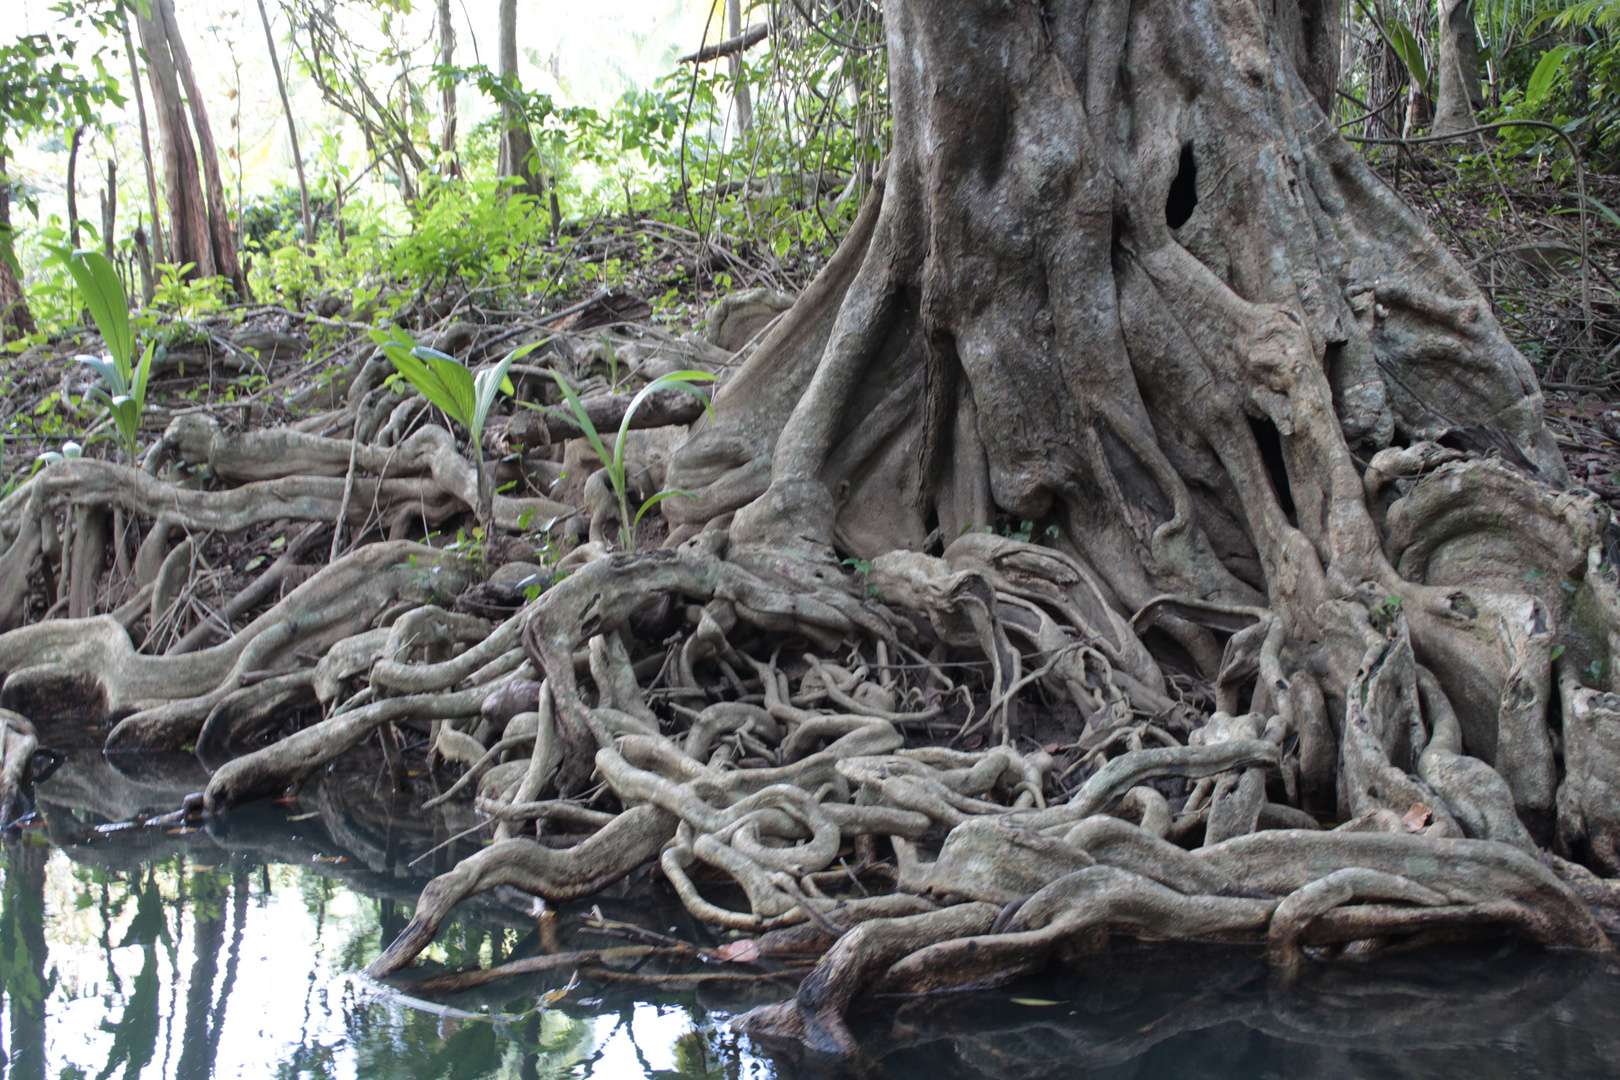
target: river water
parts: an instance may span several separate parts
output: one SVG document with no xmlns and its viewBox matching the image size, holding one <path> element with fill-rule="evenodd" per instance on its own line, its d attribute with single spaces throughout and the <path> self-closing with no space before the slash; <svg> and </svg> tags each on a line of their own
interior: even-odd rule
<svg viewBox="0 0 1620 1080">
<path fill-rule="evenodd" d="M 203 778 L 190 758 L 109 766 L 97 755 L 78 754 L 39 790 L 38 816 L 4 846 L 0 922 L 5 1078 L 401 1078 L 684 1077 L 734 1080 L 841 1075 L 826 1063 L 778 1060 L 728 1030 L 729 1018 L 753 1004 L 781 998 L 792 984 L 578 986 L 547 1006 L 541 998 L 567 979 L 536 976 L 437 1001 L 415 1000 L 358 974 L 406 922 L 422 883 L 478 844 L 478 833 L 434 852 L 433 847 L 478 822 L 462 809 L 427 818 L 378 791 L 380 778 L 322 777 L 292 801 L 257 805 L 194 829 L 116 828 L 140 810 L 172 807 Z M 872 1003 L 857 1030 L 870 1074 L 912 1080 L 982 1077 L 1338 1078 L 1343 1077 L 1591 1078 L 1620 1076 L 1620 973 L 1609 963 L 1495 940 L 1312 969 L 1293 983 L 1278 979 L 1251 949 L 1120 941 L 1095 966 L 996 991 Z M 517 895 L 467 903 L 425 958 L 434 965 L 485 966 L 550 946 Z M 647 881 L 626 885 L 596 901 L 605 917 L 687 935 L 702 934 Z M 567 948 L 598 948 L 613 941 L 576 939 L 592 903 L 561 912 Z"/>
</svg>

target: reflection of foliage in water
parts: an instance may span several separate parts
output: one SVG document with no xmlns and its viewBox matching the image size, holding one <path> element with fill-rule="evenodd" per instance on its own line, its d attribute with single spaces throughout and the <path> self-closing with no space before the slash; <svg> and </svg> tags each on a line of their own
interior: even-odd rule
<svg viewBox="0 0 1620 1080">
<path fill-rule="evenodd" d="M 8 1079 L 135 1080 L 164 1060 L 177 1076 L 211 1076 L 221 1046 L 250 918 L 282 948 L 269 962 L 297 968 L 305 995 L 290 1007 L 291 1029 L 270 1032 L 283 1042 L 264 1075 L 311 1080 L 349 1076 L 459 1080 L 487 1077 L 572 1077 L 594 1048 L 593 1024 L 552 1010 L 537 1014 L 533 997 L 516 999 L 497 1011 L 523 1017 L 516 1023 L 447 1018 L 340 990 L 335 978 L 364 967 L 384 941 L 384 909 L 393 905 L 296 866 L 212 866 L 178 853 L 155 857 L 133 871 L 67 863 L 38 837 L 7 846 L 0 909 L 0 977 L 12 1006 Z M 458 964 L 510 953 L 518 937 L 512 928 L 449 927 L 443 959 Z M 243 979 L 237 1023 L 263 1029 L 270 1014 L 262 985 Z M 94 1016 L 82 1038 L 45 1033 L 75 1002 L 87 1008 L 76 1016 Z M 46 1060 L 46 1046 L 63 1047 L 79 1061 Z M 53 959 L 70 974 L 59 979 Z"/>
<path fill-rule="evenodd" d="M 43 972 L 47 953 L 44 936 L 44 867 L 47 850 L 41 842 L 27 838 L 7 846 L 4 894 L 0 904 L 0 973 L 9 1005 L 11 1061 L 8 1077 L 23 1080 L 44 1076 L 44 1056 L 45 1000 L 56 982 L 54 971 L 48 982 Z"/>
<path fill-rule="evenodd" d="M 521 1077 L 536 1080 L 560 1080 L 577 1075 L 577 1067 L 589 1057 L 595 1040 L 592 1024 L 553 1010 L 529 1012 L 516 1023 L 502 1024 L 484 1020 L 444 1017 L 413 1010 L 391 1017 L 375 1007 L 356 1010 L 348 1020 L 359 1053 L 358 1074 L 379 1080 L 414 1077 L 426 1080 L 471 1080 L 476 1077 Z M 513 1014 L 533 1007 L 533 1000 L 518 1000 L 507 1006 Z M 393 1038 L 374 1037 L 383 1028 L 393 1031 Z M 430 1054 L 422 1055 L 422 1047 L 434 1047 Z"/>
<path fill-rule="evenodd" d="M 728 1030 L 724 1019 L 718 1023 L 711 1016 L 694 1007 L 693 1028 L 677 1039 L 674 1048 L 676 1070 L 654 1070 L 648 1075 L 657 1080 L 738 1080 L 740 1072 L 740 1038 Z"/>
</svg>

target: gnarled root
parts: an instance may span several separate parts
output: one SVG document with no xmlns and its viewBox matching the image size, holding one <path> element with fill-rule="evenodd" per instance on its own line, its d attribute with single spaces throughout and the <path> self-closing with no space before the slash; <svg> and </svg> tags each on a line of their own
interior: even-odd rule
<svg viewBox="0 0 1620 1080">
<path fill-rule="evenodd" d="M 432 939 L 444 918 L 455 905 L 472 894 L 505 884 L 557 901 L 587 896 L 624 876 L 651 859 L 673 834 L 677 819 L 656 807 L 646 806 L 626 811 L 583 843 L 559 853 L 526 839 L 503 840 L 462 861 L 453 870 L 437 878 L 426 887 L 410 924 L 367 970 L 374 976 L 388 975 L 407 965 Z"/>
</svg>

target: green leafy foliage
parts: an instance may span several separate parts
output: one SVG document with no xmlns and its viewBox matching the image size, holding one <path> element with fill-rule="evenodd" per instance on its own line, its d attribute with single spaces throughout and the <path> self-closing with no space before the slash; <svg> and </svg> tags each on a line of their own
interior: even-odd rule
<svg viewBox="0 0 1620 1080">
<path fill-rule="evenodd" d="M 1548 50 L 1541 58 L 1534 69 L 1526 85 L 1523 99 L 1526 105 L 1534 107 L 1540 104 L 1547 96 L 1566 59 L 1574 51 L 1571 46 L 1561 45 Z"/>
<path fill-rule="evenodd" d="M 1413 81 L 1426 93 L 1432 93 L 1430 79 L 1422 48 L 1412 31 L 1400 22 L 1389 22 L 1384 28 L 1388 41 L 1406 68 Z"/>
</svg>

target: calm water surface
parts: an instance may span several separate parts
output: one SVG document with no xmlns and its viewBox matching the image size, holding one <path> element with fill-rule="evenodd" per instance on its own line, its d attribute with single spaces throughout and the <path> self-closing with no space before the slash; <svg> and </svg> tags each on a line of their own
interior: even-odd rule
<svg viewBox="0 0 1620 1080">
<path fill-rule="evenodd" d="M 38 819 L 4 850 L 0 943 L 5 1079 L 266 1077 L 443 1078 L 642 1077 L 787 1078 L 841 1075 L 825 1064 L 775 1059 L 726 1027 L 733 1014 L 783 995 L 781 984 L 724 989 L 579 986 L 550 1008 L 540 998 L 566 979 L 513 981 L 438 1002 L 416 1002 L 357 974 L 406 922 L 422 883 L 478 844 L 477 834 L 433 853 L 430 849 L 477 822 L 464 808 L 427 818 L 377 793 L 369 778 L 322 778 L 292 802 L 257 806 L 193 830 L 107 828 L 145 808 L 171 808 L 202 779 L 193 762 L 145 762 L 113 769 L 96 755 L 76 754 L 39 792 Z M 886 1001 L 862 1010 L 861 1037 L 870 1073 L 908 1080 L 984 1077 L 1334 1078 L 1338 1077 L 1605 1078 L 1620 1075 L 1620 977 L 1610 964 L 1503 943 L 1467 946 L 1313 970 L 1292 984 L 1272 976 L 1252 951 L 1120 942 L 1099 966 L 996 992 Z M 469 902 L 426 957 L 435 965 L 486 965 L 541 949 L 537 928 L 518 895 Z M 597 901 L 606 916 L 688 936 L 702 934 L 648 882 L 633 882 Z M 563 910 L 563 946 L 588 949 L 617 943 L 580 934 L 589 903 Z"/>
</svg>

